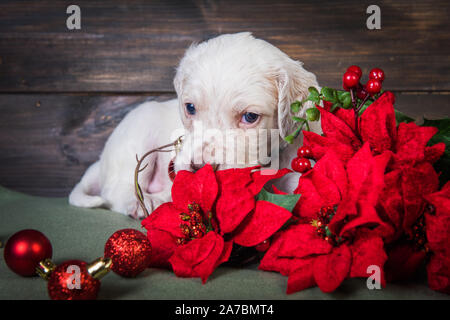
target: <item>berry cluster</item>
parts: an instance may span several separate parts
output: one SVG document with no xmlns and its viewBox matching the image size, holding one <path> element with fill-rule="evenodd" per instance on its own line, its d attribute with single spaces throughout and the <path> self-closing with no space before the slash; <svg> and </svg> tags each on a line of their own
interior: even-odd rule
<svg viewBox="0 0 450 320">
<path fill-rule="evenodd" d="M 339 237 L 338 237 L 329 230 L 328 225 L 334 215 L 336 210 L 335 206 L 326 206 L 321 208 L 318 214 L 318 218 L 311 221 L 311 225 L 316 228 L 319 236 L 326 241 L 334 246 L 336 246 L 343 240 Z"/>
<path fill-rule="evenodd" d="M 367 95 L 374 95 L 380 93 L 382 87 L 382 83 L 385 79 L 385 75 L 383 70 L 379 68 L 373 68 L 369 73 L 369 79 L 365 85 L 360 84 L 360 80 L 362 75 L 362 71 L 360 67 L 355 65 L 351 65 L 344 74 L 343 79 L 343 88 L 347 91 L 351 91 L 352 89 L 356 89 L 356 94 L 359 99 L 365 99 Z"/>
<path fill-rule="evenodd" d="M 191 240 L 202 238 L 210 229 L 210 228 L 205 225 L 202 212 L 200 207 L 197 203 L 193 203 L 188 205 L 188 213 L 181 213 L 180 217 L 183 222 L 179 225 L 184 236 L 183 238 L 177 238 L 177 244 L 181 245 L 186 243 Z M 211 212 L 209 215 L 209 222 L 211 219 Z"/>
<path fill-rule="evenodd" d="M 298 149 L 297 153 L 297 157 L 292 160 L 291 162 L 291 166 L 293 170 L 300 173 L 304 173 L 310 170 L 311 168 L 311 163 L 309 159 L 313 158 L 312 157 L 312 152 L 310 148 L 306 146 L 303 146 Z"/>
</svg>

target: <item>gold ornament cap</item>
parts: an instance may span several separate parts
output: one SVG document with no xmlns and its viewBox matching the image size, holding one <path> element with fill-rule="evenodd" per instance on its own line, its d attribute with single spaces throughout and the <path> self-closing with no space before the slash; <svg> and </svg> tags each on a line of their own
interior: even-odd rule
<svg viewBox="0 0 450 320">
<path fill-rule="evenodd" d="M 100 257 L 94 261 L 87 265 L 87 270 L 90 275 L 94 278 L 96 279 L 100 279 L 106 275 L 110 270 L 112 265 L 112 260 L 109 258 Z"/>
<path fill-rule="evenodd" d="M 51 274 L 56 267 L 56 266 L 48 257 L 47 259 L 40 261 L 37 267 L 36 268 L 36 272 L 39 276 L 45 280 L 48 280 Z"/>
</svg>

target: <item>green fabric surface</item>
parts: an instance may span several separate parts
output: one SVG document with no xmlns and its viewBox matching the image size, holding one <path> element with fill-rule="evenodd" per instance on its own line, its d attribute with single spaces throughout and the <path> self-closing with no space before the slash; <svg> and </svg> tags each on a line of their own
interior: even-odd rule
<svg viewBox="0 0 450 320">
<path fill-rule="evenodd" d="M 365 279 L 347 279 L 338 290 L 331 294 L 322 293 L 318 288 L 313 288 L 291 295 L 285 295 L 287 278 L 276 273 L 266 272 L 256 270 L 257 266 L 253 265 L 244 269 L 220 267 L 215 271 L 206 284 L 202 285 L 200 279 L 190 279 L 178 278 L 169 270 L 148 269 L 134 279 L 123 278 L 111 272 L 103 280 L 98 299 L 271 299 L 449 299 L 450 296 L 430 290 L 425 283 L 390 284 L 381 290 L 367 290 Z M 0 240 L 4 245 L 9 236 L 22 229 L 36 229 L 47 235 L 53 246 L 53 262 L 60 263 L 69 259 L 79 259 L 89 262 L 94 260 L 102 255 L 105 242 L 112 233 L 122 228 L 135 228 L 144 232 L 139 222 L 117 213 L 101 209 L 83 209 L 69 206 L 66 198 L 46 198 L 29 196 L 0 187 Z M 9 270 L 4 261 L 2 248 L 1 252 L 0 273 L 0 299 L 48 299 L 45 281 L 37 277 L 21 277 Z"/>
</svg>

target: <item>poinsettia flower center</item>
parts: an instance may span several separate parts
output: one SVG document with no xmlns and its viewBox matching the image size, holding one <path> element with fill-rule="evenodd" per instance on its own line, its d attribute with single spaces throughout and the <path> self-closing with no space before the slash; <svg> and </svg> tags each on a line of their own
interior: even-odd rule
<svg viewBox="0 0 450 320">
<path fill-rule="evenodd" d="M 414 248 L 418 251 L 423 251 L 428 252 L 429 250 L 426 234 L 425 223 L 425 215 L 421 215 L 421 216 L 414 224 L 411 229 L 411 233 L 407 236 L 408 240 L 412 241 L 413 245 L 414 243 Z M 425 209 L 425 210 L 429 212 L 432 212 L 434 208 L 430 206 Z"/>
<path fill-rule="evenodd" d="M 317 219 L 313 219 L 311 222 L 311 225 L 316 228 L 317 234 L 323 239 L 334 246 L 338 246 L 343 240 L 342 238 L 337 236 L 329 230 L 328 226 L 333 216 L 335 215 L 337 207 L 335 206 L 324 206 L 318 211 Z"/>
<path fill-rule="evenodd" d="M 181 245 L 185 244 L 191 240 L 202 238 L 205 234 L 212 230 L 212 225 L 211 221 L 212 217 L 212 213 L 210 211 L 207 216 L 207 222 L 205 223 L 205 217 L 200 206 L 196 202 L 188 204 L 188 208 L 187 213 L 181 213 L 180 218 L 182 221 L 180 228 L 184 236 L 177 239 L 177 244 Z"/>
</svg>

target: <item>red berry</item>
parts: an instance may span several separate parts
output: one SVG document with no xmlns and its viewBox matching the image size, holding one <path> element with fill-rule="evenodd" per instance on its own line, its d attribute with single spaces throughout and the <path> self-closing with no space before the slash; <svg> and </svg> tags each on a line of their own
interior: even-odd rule
<svg viewBox="0 0 450 320">
<path fill-rule="evenodd" d="M 293 170 L 300 173 L 304 173 L 311 169 L 311 163 L 308 159 L 299 157 L 295 158 L 294 158 L 291 163 L 291 166 Z"/>
<path fill-rule="evenodd" d="M 360 77 L 357 76 L 359 75 L 352 71 L 348 71 L 344 73 L 343 80 L 343 85 L 345 89 L 345 87 L 352 88 L 356 87 L 359 83 L 359 81 Z"/>
<path fill-rule="evenodd" d="M 362 85 L 358 85 L 357 89 L 356 90 L 356 94 L 359 99 L 361 99 L 361 100 L 365 98 L 367 94 L 367 92 L 363 86 Z"/>
<path fill-rule="evenodd" d="M 367 83 L 365 87 L 365 89 L 369 94 L 373 95 L 378 93 L 381 91 L 382 85 L 381 81 L 373 79 L 370 79 Z"/>
<path fill-rule="evenodd" d="M 349 67 L 348 66 L 347 71 L 351 71 L 357 74 L 360 79 L 362 75 L 362 71 L 360 67 L 356 65 L 353 65 Z"/>
<path fill-rule="evenodd" d="M 383 70 L 379 68 L 374 68 L 370 70 L 369 75 L 369 79 L 378 80 L 381 82 L 385 79 L 385 75 Z"/>
<path fill-rule="evenodd" d="M 302 146 L 302 147 L 298 149 L 297 153 L 298 157 L 309 158 L 313 157 L 312 156 L 312 151 L 310 147 L 306 146 Z"/>
<path fill-rule="evenodd" d="M 255 249 L 260 252 L 266 252 L 269 248 L 271 243 L 269 239 L 267 239 L 260 243 L 255 246 Z"/>
</svg>

